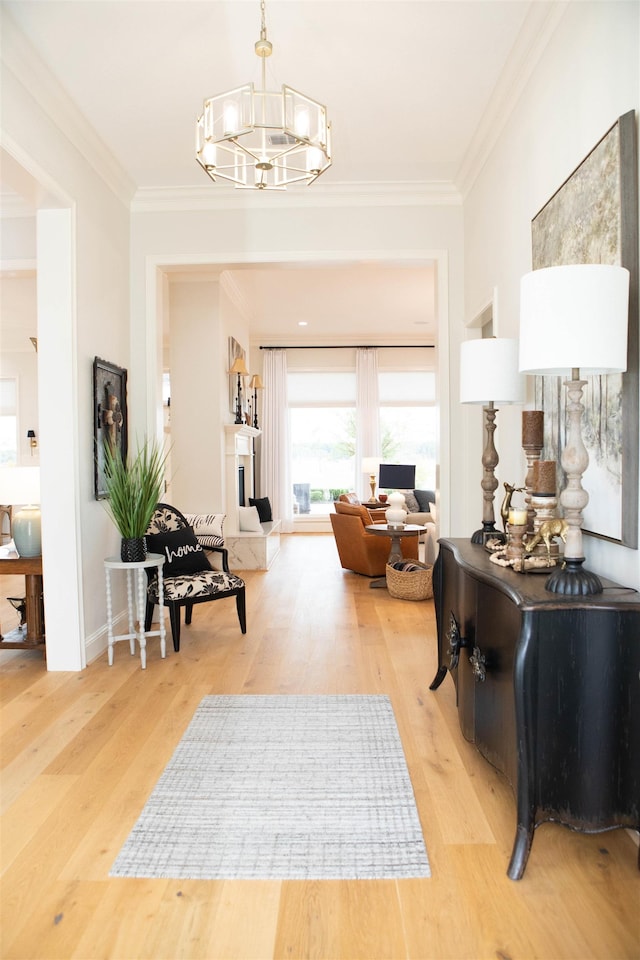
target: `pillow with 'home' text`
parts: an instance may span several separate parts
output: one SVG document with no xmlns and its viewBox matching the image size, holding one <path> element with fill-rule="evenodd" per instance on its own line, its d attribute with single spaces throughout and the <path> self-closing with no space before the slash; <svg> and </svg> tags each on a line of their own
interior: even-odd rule
<svg viewBox="0 0 640 960">
<path fill-rule="evenodd" d="M 149 552 L 161 554 L 164 558 L 163 571 L 163 578 L 190 574 L 212 569 L 202 547 L 198 542 L 191 528 L 183 528 L 178 530 L 155 534 L 146 535 L 147 547 Z"/>
<path fill-rule="evenodd" d="M 189 524 L 193 529 L 196 536 L 216 536 L 222 538 L 224 537 L 223 526 L 226 514 L 185 514 L 185 518 Z"/>
</svg>

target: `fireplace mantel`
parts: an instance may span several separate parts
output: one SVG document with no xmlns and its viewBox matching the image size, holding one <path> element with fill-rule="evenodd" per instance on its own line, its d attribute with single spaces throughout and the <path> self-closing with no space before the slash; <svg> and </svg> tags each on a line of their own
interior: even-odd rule
<svg viewBox="0 0 640 960">
<path fill-rule="evenodd" d="M 228 550 L 231 569 L 243 570 L 248 569 L 268 570 L 279 551 L 281 520 L 275 520 L 269 523 L 262 523 L 262 532 L 244 532 L 239 529 L 239 509 L 240 505 L 239 482 L 240 468 L 244 468 L 244 492 L 246 505 L 249 499 L 255 497 L 254 440 L 261 435 L 261 430 L 244 424 L 225 424 L 225 507 L 226 517 L 224 527 L 225 545 Z"/>
<path fill-rule="evenodd" d="M 249 498 L 255 497 L 254 466 L 254 440 L 262 434 L 259 429 L 243 424 L 224 424 L 225 438 L 225 535 L 239 533 L 239 507 L 247 504 Z M 239 477 L 240 467 L 244 467 L 244 482 L 245 502 L 241 505 L 239 493 Z"/>
<path fill-rule="evenodd" d="M 262 431 L 260 429 L 252 427 L 246 424 L 224 424 L 225 433 L 229 436 L 242 436 L 254 438 L 254 439 L 261 435 Z"/>
</svg>

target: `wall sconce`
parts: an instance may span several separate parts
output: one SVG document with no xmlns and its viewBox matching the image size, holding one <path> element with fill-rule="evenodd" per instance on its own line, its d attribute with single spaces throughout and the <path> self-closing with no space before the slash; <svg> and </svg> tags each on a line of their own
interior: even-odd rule
<svg viewBox="0 0 640 960">
<path fill-rule="evenodd" d="M 31 454 L 33 457 L 34 449 L 38 447 L 38 442 L 36 436 L 35 431 L 31 429 L 27 429 L 27 438 L 28 438 L 31 450 Z"/>
<path fill-rule="evenodd" d="M 242 410 L 242 376 L 248 376 L 248 371 L 243 357 L 236 357 L 229 373 L 237 375 L 237 390 L 236 409 L 235 424 L 242 424 L 244 421 Z"/>
<path fill-rule="evenodd" d="M 250 389 L 253 389 L 253 424 L 254 428 L 258 429 L 257 402 L 257 390 L 264 388 L 260 375 L 253 375 L 250 382 Z"/>
</svg>

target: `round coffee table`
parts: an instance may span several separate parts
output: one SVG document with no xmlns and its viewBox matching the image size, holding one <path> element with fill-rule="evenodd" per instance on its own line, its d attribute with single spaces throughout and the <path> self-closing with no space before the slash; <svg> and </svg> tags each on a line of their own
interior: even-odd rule
<svg viewBox="0 0 640 960">
<path fill-rule="evenodd" d="M 396 527 L 385 524 L 366 525 L 367 531 L 376 535 L 390 537 L 391 541 L 390 553 L 387 562 L 390 564 L 403 559 L 401 547 L 401 541 L 403 537 L 412 536 L 417 536 L 426 530 L 426 526 L 415 524 L 406 524 L 402 527 Z M 371 581 L 370 588 L 379 588 L 386 587 L 386 577 Z"/>
</svg>

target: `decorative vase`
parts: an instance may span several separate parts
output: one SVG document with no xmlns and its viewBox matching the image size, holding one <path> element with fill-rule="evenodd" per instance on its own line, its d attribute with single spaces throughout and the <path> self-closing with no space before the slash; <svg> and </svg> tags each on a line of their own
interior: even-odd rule
<svg viewBox="0 0 640 960">
<path fill-rule="evenodd" d="M 41 520 L 40 507 L 36 505 L 29 505 L 24 507 L 13 517 L 12 526 L 12 534 L 17 553 L 22 558 L 32 558 L 41 556 Z"/>
<path fill-rule="evenodd" d="M 121 558 L 122 562 L 140 562 L 146 560 L 146 543 L 144 538 L 123 538 L 121 542 Z"/>
<path fill-rule="evenodd" d="M 389 494 L 388 501 L 390 505 L 385 514 L 386 523 L 392 527 L 404 527 L 407 515 L 405 508 L 405 499 L 404 495 L 398 492 Z"/>
</svg>

